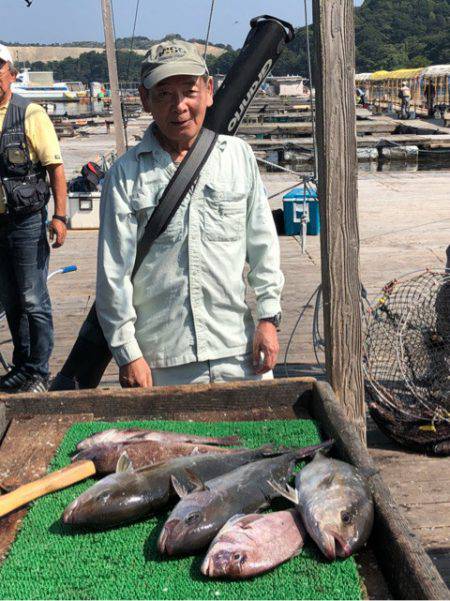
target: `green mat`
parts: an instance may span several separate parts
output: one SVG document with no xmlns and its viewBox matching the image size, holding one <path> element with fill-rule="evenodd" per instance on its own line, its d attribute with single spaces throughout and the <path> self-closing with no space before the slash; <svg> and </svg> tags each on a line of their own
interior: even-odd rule
<svg viewBox="0 0 450 601">
<path fill-rule="evenodd" d="M 323 559 L 312 543 L 308 542 L 300 555 L 269 573 L 247 581 L 220 581 L 204 578 L 199 569 L 203 556 L 167 560 L 156 553 L 156 542 L 167 513 L 136 524 L 102 532 L 78 531 L 61 523 L 60 518 L 65 507 L 92 484 L 92 479 L 37 500 L 24 520 L 21 530 L 0 570 L 0 599 L 361 599 L 361 591 L 356 564 L 353 558 L 330 563 Z M 121 423 L 121 427 L 138 426 L 215 436 L 239 434 L 246 445 L 253 447 L 266 443 L 304 446 L 320 442 L 317 428 L 310 419 L 261 422 L 201 423 L 168 421 L 134 422 Z M 95 422 L 75 424 L 68 432 L 50 468 L 57 469 L 68 464 L 70 455 L 79 441 L 95 432 L 118 425 Z"/>
</svg>

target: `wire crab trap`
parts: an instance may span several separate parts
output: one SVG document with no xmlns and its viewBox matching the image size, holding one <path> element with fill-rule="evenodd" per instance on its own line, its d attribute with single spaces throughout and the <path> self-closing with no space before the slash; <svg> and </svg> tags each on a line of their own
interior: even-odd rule
<svg viewBox="0 0 450 601">
<path fill-rule="evenodd" d="M 388 283 L 383 289 L 382 295 L 370 309 L 366 325 L 364 368 L 369 410 L 374 420 L 382 431 L 399 443 L 410 448 L 444 455 L 450 454 L 450 273 L 443 270 L 428 270 Z"/>
</svg>

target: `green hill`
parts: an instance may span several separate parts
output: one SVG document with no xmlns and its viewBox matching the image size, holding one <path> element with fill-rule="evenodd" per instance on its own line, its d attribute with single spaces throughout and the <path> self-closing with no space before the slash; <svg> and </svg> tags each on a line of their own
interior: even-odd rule
<svg viewBox="0 0 450 601">
<path fill-rule="evenodd" d="M 393 69 L 450 63 L 450 0 L 365 0 L 362 6 L 355 9 L 356 72 L 369 72 L 381 69 Z M 296 28 L 296 36 L 285 51 L 273 70 L 273 75 L 300 74 L 307 76 L 306 27 Z M 313 27 L 310 27 L 311 51 L 314 72 Z M 219 62 L 224 63 L 226 59 L 225 54 Z"/>
<path fill-rule="evenodd" d="M 398 68 L 424 66 L 431 64 L 450 64 L 450 0 L 365 0 L 363 4 L 355 13 L 356 63 L 358 72 L 368 72 L 380 69 L 392 70 Z"/>
</svg>

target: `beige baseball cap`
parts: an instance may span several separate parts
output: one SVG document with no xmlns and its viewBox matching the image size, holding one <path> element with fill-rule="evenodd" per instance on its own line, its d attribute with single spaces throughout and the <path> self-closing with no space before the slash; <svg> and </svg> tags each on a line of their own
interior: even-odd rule
<svg viewBox="0 0 450 601">
<path fill-rule="evenodd" d="M 175 39 L 173 40 L 167 40 L 154 45 L 149 49 L 141 66 L 141 81 L 145 88 L 150 89 L 158 83 L 166 78 L 178 75 L 187 75 L 200 76 L 208 73 L 207 67 L 195 44 L 181 40 Z"/>
<path fill-rule="evenodd" d="M 13 64 L 13 61 L 12 56 L 9 50 L 5 45 L 1 44 L 0 45 L 0 60 Z"/>
</svg>

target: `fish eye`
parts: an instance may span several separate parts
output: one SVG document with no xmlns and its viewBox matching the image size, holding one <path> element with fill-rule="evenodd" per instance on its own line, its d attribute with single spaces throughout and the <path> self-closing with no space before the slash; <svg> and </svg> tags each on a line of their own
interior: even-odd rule
<svg viewBox="0 0 450 601">
<path fill-rule="evenodd" d="M 343 511 L 341 514 L 341 519 L 344 524 L 350 524 L 352 520 L 350 513 Z"/>
<path fill-rule="evenodd" d="M 193 513 L 192 513 L 185 518 L 185 523 L 189 525 L 195 524 L 199 519 L 200 518 L 200 514 L 197 512 Z"/>
<path fill-rule="evenodd" d="M 245 562 L 246 558 L 246 557 L 244 554 L 237 552 L 233 554 L 233 560 L 242 564 Z"/>
</svg>

